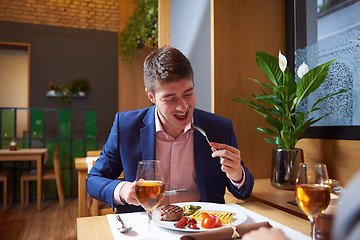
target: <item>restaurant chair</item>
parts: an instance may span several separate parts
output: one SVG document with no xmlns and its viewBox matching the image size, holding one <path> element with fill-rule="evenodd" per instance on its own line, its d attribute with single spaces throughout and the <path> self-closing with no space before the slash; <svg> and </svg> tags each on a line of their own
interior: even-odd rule
<svg viewBox="0 0 360 240">
<path fill-rule="evenodd" d="M 90 214 L 93 216 L 99 216 L 108 214 L 112 214 L 116 213 L 116 211 L 112 211 L 111 207 L 103 202 L 97 200 L 93 198 L 88 195 L 87 202 L 88 209 L 90 210 Z M 97 158 L 100 156 L 101 150 L 96 150 L 94 151 L 87 151 L 87 156 L 88 158 L 92 158 L 96 157 Z M 95 160 L 90 162 L 92 166 L 95 162 Z M 123 178 L 123 172 L 122 174 L 119 178 L 119 179 Z M 88 172 L 91 168 L 91 165 L 88 170 Z"/>
<path fill-rule="evenodd" d="M 87 157 L 99 157 L 101 153 L 101 150 L 95 150 L 91 151 L 87 151 Z"/>
<path fill-rule="evenodd" d="M 97 200 L 89 196 L 88 205 L 89 205 L 90 213 L 93 216 L 100 216 L 110 214 L 114 214 L 116 213 L 116 209 L 115 207 L 114 212 L 110 206 L 111 205 L 106 204 L 103 202 Z M 120 180 L 124 180 L 124 176 L 123 171 L 117 180 L 118 179 Z"/>
<path fill-rule="evenodd" d="M 57 146 L 55 150 L 53 161 L 54 168 L 52 169 L 44 169 L 43 172 L 42 177 L 42 181 L 45 180 L 56 180 L 57 191 L 60 205 L 60 207 L 64 207 L 64 195 L 61 176 L 61 170 L 59 160 L 59 146 Z M 21 183 L 21 208 L 23 211 L 24 195 L 24 182 L 26 182 L 26 197 L 27 203 L 29 200 L 29 181 L 36 181 L 37 179 L 37 173 L 33 171 L 29 171 L 22 174 L 20 179 Z M 45 191 L 44 187 L 43 189 L 42 187 L 43 191 Z"/>
<path fill-rule="evenodd" d="M 4 211 L 6 210 L 7 206 L 8 195 L 7 194 L 7 183 L 9 179 L 12 184 L 11 178 L 12 174 L 10 171 L 4 171 L 0 172 L 0 182 L 3 182 L 3 207 Z M 11 204 L 13 199 L 12 198 L 12 187 L 10 187 L 10 191 L 11 191 L 9 195 L 9 203 Z"/>
</svg>

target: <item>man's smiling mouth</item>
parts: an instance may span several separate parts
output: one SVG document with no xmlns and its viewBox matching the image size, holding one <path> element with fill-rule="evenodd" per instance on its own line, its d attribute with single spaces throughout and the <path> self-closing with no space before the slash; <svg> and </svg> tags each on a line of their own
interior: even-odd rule
<svg viewBox="0 0 360 240">
<path fill-rule="evenodd" d="M 174 115 L 176 118 L 181 120 L 186 119 L 188 111 L 187 112 L 179 114 L 174 114 Z"/>
</svg>

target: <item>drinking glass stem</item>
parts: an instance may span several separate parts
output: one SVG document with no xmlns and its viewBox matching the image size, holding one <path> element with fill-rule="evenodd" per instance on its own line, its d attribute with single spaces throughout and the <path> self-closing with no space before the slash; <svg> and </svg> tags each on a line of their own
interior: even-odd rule
<svg viewBox="0 0 360 240">
<path fill-rule="evenodd" d="M 311 239 L 314 240 L 315 240 L 315 217 L 310 217 L 309 220 L 310 218 L 311 226 Z"/>
<path fill-rule="evenodd" d="M 148 230 L 150 234 L 151 230 L 151 226 L 149 225 L 152 223 L 150 223 L 152 219 L 152 211 L 150 210 L 147 211 L 148 217 Z"/>
</svg>

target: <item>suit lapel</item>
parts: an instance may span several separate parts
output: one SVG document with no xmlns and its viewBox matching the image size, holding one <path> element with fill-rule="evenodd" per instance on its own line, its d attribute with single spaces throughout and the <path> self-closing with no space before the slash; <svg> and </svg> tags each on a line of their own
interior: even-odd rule
<svg viewBox="0 0 360 240">
<path fill-rule="evenodd" d="M 207 199 L 206 180 L 206 174 L 205 167 L 207 163 L 207 159 L 203 154 L 205 150 L 208 145 L 205 138 L 203 137 L 199 131 L 194 130 L 194 161 L 196 174 L 201 200 L 203 201 Z M 200 112 L 195 109 L 194 112 L 194 124 L 197 126 L 202 127 L 203 123 L 202 124 L 201 116 Z"/>
<path fill-rule="evenodd" d="M 142 160 L 151 160 L 155 159 L 155 110 L 155 106 L 151 107 L 145 116 L 143 120 L 145 127 L 141 128 L 140 131 L 141 150 L 142 154 Z"/>
</svg>

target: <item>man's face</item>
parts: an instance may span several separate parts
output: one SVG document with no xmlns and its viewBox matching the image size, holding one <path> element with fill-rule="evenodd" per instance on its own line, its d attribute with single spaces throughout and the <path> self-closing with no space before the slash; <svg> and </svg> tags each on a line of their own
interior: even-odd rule
<svg viewBox="0 0 360 240">
<path fill-rule="evenodd" d="M 166 133 L 176 138 L 192 120 L 193 113 L 196 101 L 194 86 L 192 81 L 188 79 L 184 79 L 177 82 L 166 83 L 160 84 L 160 86 L 155 90 L 155 94 L 151 94 L 146 88 L 146 92 L 149 98 L 152 103 L 156 104 L 158 110 L 158 114 L 162 125 Z"/>
</svg>

